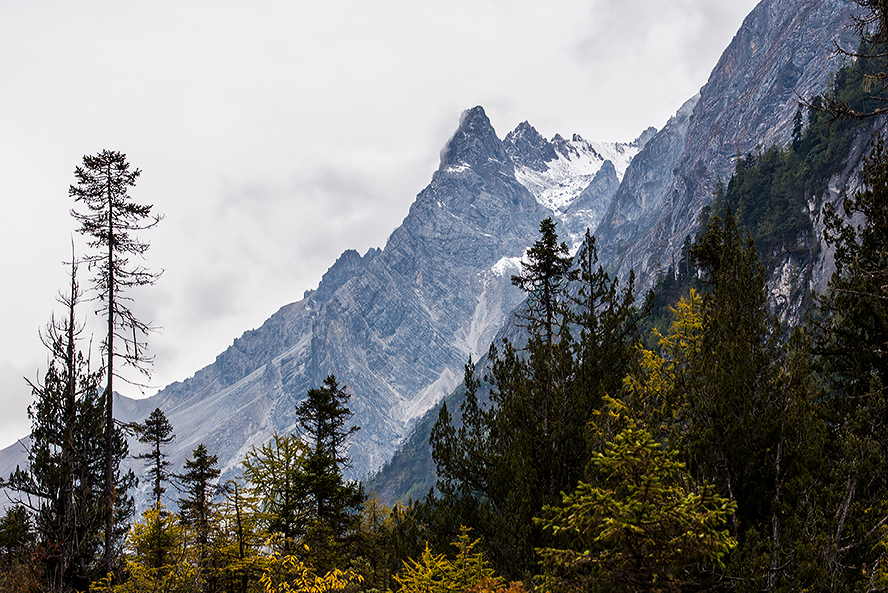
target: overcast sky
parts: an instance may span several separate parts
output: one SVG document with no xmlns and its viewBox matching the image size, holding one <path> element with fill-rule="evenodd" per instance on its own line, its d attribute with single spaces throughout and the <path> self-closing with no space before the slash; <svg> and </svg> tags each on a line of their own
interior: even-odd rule
<svg viewBox="0 0 888 593">
<path fill-rule="evenodd" d="M 36 378 L 48 363 L 37 334 L 58 307 L 53 298 L 65 284 L 71 237 L 84 249 L 69 213 L 68 187 L 83 156 L 107 149 L 121 151 L 143 173 L 131 195 L 167 218 L 143 237 L 152 243 L 145 263 L 164 274 L 157 285 L 133 292 L 138 311 L 163 330 L 149 339 L 156 362 L 149 395 L 207 365 L 241 333 L 258 326 L 281 306 L 302 298 L 343 250 L 382 247 L 438 164 L 438 156 L 464 109 L 482 104 L 500 137 L 526 119 L 545 136 L 578 134 L 590 140 L 631 141 L 647 126 L 659 127 L 702 86 L 755 0 L 493 0 L 263 1 L 56 1 L 2 2 L 0 17 L 0 247 L 3 317 L 0 363 L 0 447 L 30 432 L 26 409 L 32 397 L 22 377 Z M 138 389 L 119 386 L 121 393 L 140 398 Z"/>
</svg>

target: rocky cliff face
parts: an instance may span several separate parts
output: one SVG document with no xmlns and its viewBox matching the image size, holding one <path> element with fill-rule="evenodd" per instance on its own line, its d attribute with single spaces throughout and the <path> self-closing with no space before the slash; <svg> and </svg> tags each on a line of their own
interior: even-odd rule
<svg viewBox="0 0 888 593">
<path fill-rule="evenodd" d="M 830 72 L 840 65 L 834 50 L 834 40 L 849 46 L 847 23 L 852 9 L 851 0 L 764 0 L 751 12 L 717 64 L 698 98 L 690 100 L 634 160 L 596 233 L 604 261 L 622 276 L 634 267 L 642 288 L 649 287 L 679 254 L 685 237 L 694 232 L 701 209 L 711 203 L 718 180 L 728 180 L 733 172 L 736 156 L 789 141 L 799 98 L 809 98 L 825 90 Z"/>
</svg>

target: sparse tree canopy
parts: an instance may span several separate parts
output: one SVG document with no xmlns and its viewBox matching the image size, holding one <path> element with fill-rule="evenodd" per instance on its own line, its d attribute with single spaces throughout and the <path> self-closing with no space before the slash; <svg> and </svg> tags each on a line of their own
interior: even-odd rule
<svg viewBox="0 0 888 593">
<path fill-rule="evenodd" d="M 100 305 L 99 310 L 106 319 L 107 331 L 101 345 L 106 357 L 105 370 L 107 385 L 104 395 L 105 429 L 105 496 L 107 509 L 114 509 L 117 492 L 111 485 L 115 471 L 113 457 L 114 440 L 113 385 L 118 372 L 113 362 L 118 359 L 148 376 L 151 360 L 146 354 L 144 337 L 151 329 L 149 324 L 139 319 L 128 304 L 132 299 L 126 291 L 131 288 L 154 283 L 159 275 L 130 260 L 134 256 L 142 258 L 150 245 L 135 236 L 137 232 L 153 228 L 162 218 L 151 214 L 152 206 L 134 203 L 128 193 L 141 173 L 139 169 L 132 170 L 123 153 L 104 150 L 94 156 L 84 156 L 82 165 L 75 168 L 76 184 L 69 187 L 69 196 L 84 207 L 85 211 L 72 210 L 71 214 L 80 224 L 78 232 L 89 237 L 88 245 L 96 251 L 83 259 L 94 273 L 93 284 Z M 106 571 L 110 572 L 113 553 L 111 535 L 114 521 L 113 514 L 109 512 L 106 521 L 105 561 Z"/>
<path fill-rule="evenodd" d="M 121 360 L 124 366 L 133 366 L 147 376 L 152 359 L 146 355 L 144 337 L 152 329 L 149 324 L 139 319 L 128 304 L 133 300 L 127 291 L 135 287 L 153 284 L 161 274 L 150 271 L 130 258 L 135 257 L 142 259 L 151 245 L 140 239 L 135 233 L 153 228 L 163 217 L 151 213 L 153 206 L 136 204 L 128 194 L 142 172 L 138 169 L 131 170 L 124 153 L 105 150 L 94 156 L 84 156 L 82 165 L 75 168 L 76 184 L 69 187 L 69 194 L 85 211 L 72 210 L 71 214 L 80 224 L 79 232 L 89 238 L 88 245 L 96 251 L 83 259 L 94 273 L 93 285 L 103 316 L 107 319 L 108 331 L 102 345 L 107 357 L 107 372 L 109 383 L 119 376 L 114 369 L 114 360 Z"/>
</svg>

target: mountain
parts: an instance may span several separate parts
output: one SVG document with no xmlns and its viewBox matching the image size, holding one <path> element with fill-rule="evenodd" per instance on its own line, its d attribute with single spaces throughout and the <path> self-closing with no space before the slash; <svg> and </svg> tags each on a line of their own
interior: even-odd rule
<svg viewBox="0 0 888 593">
<path fill-rule="evenodd" d="M 386 463 L 400 443 L 420 443 L 409 431 L 440 399 L 458 387 L 466 358 L 483 353 L 522 296 L 509 282 L 525 249 L 536 239 L 539 220 L 551 215 L 560 220 L 559 231 L 574 247 L 586 227 L 595 229 L 602 262 L 622 277 L 634 268 L 644 289 L 676 259 L 686 236 L 693 234 L 702 208 L 711 203 L 717 182 L 731 177 L 737 156 L 789 140 L 799 97 L 810 97 L 825 90 L 830 72 L 840 63 L 832 48 L 837 39 L 848 46 L 846 23 L 852 11 L 852 0 L 763 0 L 749 15 L 698 94 L 683 105 L 659 133 L 648 129 L 635 142 L 624 144 L 593 143 L 578 136 L 544 138 L 526 121 L 500 140 L 481 106 L 466 111 L 441 154 L 440 165 L 382 249 L 344 252 L 321 279 L 318 288 L 282 308 L 257 329 L 245 332 L 212 364 L 146 400 L 119 400 L 120 420 L 143 420 L 156 406 L 164 409 L 178 435 L 171 461 L 179 466 L 199 443 L 204 443 L 230 473 L 251 446 L 268 440 L 274 431 L 291 432 L 295 404 L 332 372 L 354 394 L 349 404 L 361 429 L 352 441 L 353 475 L 362 476 Z M 801 254 L 788 244 L 768 274 L 774 302 L 784 302 L 783 318 L 797 316 L 797 291 L 820 287 L 830 273 L 829 250 L 812 247 Z M 808 211 L 815 231 L 823 228 L 819 208 L 855 185 L 859 156 L 868 138 L 862 136 L 853 144 L 847 169 L 830 181 L 826 196 L 814 196 Z M 23 456 L 17 445 L 0 452 L 0 473 Z"/>
<path fill-rule="evenodd" d="M 259 328 L 245 332 L 208 367 L 144 400 L 118 399 L 115 408 L 121 421 L 142 421 L 158 406 L 167 414 L 177 436 L 170 457 L 178 467 L 201 442 L 217 456 L 225 471 L 232 472 L 251 446 L 268 441 L 274 431 L 291 432 L 295 427 L 294 408 L 310 388 L 318 386 L 328 374 L 335 374 L 353 395 L 348 404 L 360 429 L 353 438 L 350 450 L 355 477 L 375 470 L 388 460 L 416 420 L 460 383 L 467 358 L 485 352 L 494 335 L 523 296 L 509 281 L 524 251 L 537 237 L 540 220 L 554 214 L 577 240 L 588 225 L 594 227 L 602 217 L 630 161 L 653 133 L 652 129 L 630 144 L 590 142 L 578 137 L 545 139 L 526 121 L 500 141 L 482 107 L 464 111 L 455 132 L 441 152 L 440 164 L 429 185 L 418 194 L 402 224 L 393 231 L 383 249 L 372 249 L 362 255 L 351 249 L 344 252 L 322 277 L 316 290 L 307 291 L 302 299 L 281 308 Z M 4 475 L 22 460 L 21 446 L 15 445 L 0 454 L 0 470 Z"/>
<path fill-rule="evenodd" d="M 799 100 L 823 93 L 842 62 L 834 50 L 835 42 L 853 48 L 848 26 L 854 3 L 850 0 L 763 0 L 748 16 L 698 94 L 686 101 L 659 132 L 646 139 L 640 151 L 629 163 L 614 196 L 595 231 L 601 262 L 613 273 L 625 279 L 630 269 L 636 270 L 640 292 L 652 286 L 673 262 L 679 261 L 684 238 L 695 235 L 702 209 L 712 204 L 718 181 L 728 182 L 734 172 L 738 156 L 758 152 L 772 145 L 785 145 L 790 141 Z M 860 128 L 846 153 L 844 169 L 832 176 L 823 195 L 812 195 L 804 210 L 812 225 L 772 254 L 767 272 L 770 302 L 783 323 L 795 323 L 801 320 L 812 292 L 824 290 L 833 270 L 832 249 L 823 242 L 823 206 L 829 202 L 838 205 L 846 193 L 853 193 L 859 186 L 861 158 L 872 136 L 886 125 L 885 120 Z M 438 411 L 433 408 L 422 418 L 391 461 L 367 483 L 387 502 L 424 495 L 435 480 L 428 439 Z M 448 399 L 448 409 L 457 417 L 462 391 L 456 390 Z M 527 151 L 542 160 L 549 152 Z M 557 197 L 545 203 L 557 209 Z M 500 335 L 509 335 L 513 328 L 506 326 Z"/>
<path fill-rule="evenodd" d="M 853 48 L 849 19 L 855 4 L 849 0 L 764 0 L 753 9 L 721 57 L 699 95 L 687 102 L 670 122 L 646 146 L 628 168 L 623 181 L 596 231 L 602 259 L 621 276 L 635 268 L 642 288 L 650 287 L 672 262 L 678 260 L 685 237 L 693 234 L 702 208 L 712 203 L 718 180 L 728 181 L 733 173 L 737 157 L 774 145 L 784 145 L 790 140 L 799 101 L 826 91 L 830 74 L 840 66 L 842 59 L 835 51 L 835 43 Z M 788 305 L 799 291 L 823 288 L 831 270 L 830 265 L 786 256 L 782 265 L 772 271 L 768 284 L 779 291 L 773 295 L 788 303 L 779 313 L 788 321 L 800 313 Z M 854 175 L 833 182 L 833 202 Z M 790 276 L 797 278 L 793 287 L 784 281 Z M 821 270 L 817 274 L 805 276 L 806 270 Z M 829 256 L 826 248 L 820 256 Z"/>
<path fill-rule="evenodd" d="M 633 142 L 628 144 L 618 143 L 590 142 L 576 134 L 568 141 L 557 135 L 547 142 L 526 121 L 505 137 L 503 142 L 506 150 L 515 164 L 516 179 L 531 191 L 540 203 L 550 209 L 560 223 L 559 234 L 573 246 L 579 245 L 587 227 L 593 231 L 599 224 L 631 161 L 639 151 L 656 133 L 656 129 L 648 128 Z"/>
</svg>

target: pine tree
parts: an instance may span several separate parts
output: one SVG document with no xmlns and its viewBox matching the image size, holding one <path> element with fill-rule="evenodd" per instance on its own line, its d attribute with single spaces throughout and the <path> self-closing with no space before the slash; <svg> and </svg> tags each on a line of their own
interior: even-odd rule
<svg viewBox="0 0 888 593">
<path fill-rule="evenodd" d="M 142 453 L 134 458 L 141 460 L 148 460 L 148 474 L 153 486 L 152 490 L 155 500 L 155 507 L 160 509 L 162 505 L 162 496 L 166 491 L 162 483 L 168 482 L 171 476 L 169 471 L 170 463 L 167 459 L 168 455 L 163 448 L 173 442 L 175 438 L 172 426 L 161 409 L 157 407 L 142 424 L 136 427 L 139 442 L 150 445 L 151 449 L 146 453 Z"/>
<path fill-rule="evenodd" d="M 197 544 L 199 548 L 205 549 L 209 541 L 209 535 L 214 506 L 213 500 L 216 493 L 216 481 L 222 472 L 218 469 L 218 455 L 210 455 L 205 445 L 201 444 L 192 452 L 192 458 L 185 461 L 184 472 L 176 477 L 182 482 L 184 488 L 185 496 L 177 500 L 183 520 L 194 527 L 197 534 Z"/>
<path fill-rule="evenodd" d="M 310 547 L 312 563 L 319 572 L 326 572 L 334 567 L 355 527 L 365 497 L 362 486 L 356 481 L 344 481 L 343 472 L 351 465 L 346 451 L 348 438 L 358 430 L 357 426 L 346 426 L 352 414 L 346 405 L 350 396 L 344 386 L 340 386 L 335 376 L 331 375 L 324 380 L 322 387 L 308 390 L 306 399 L 296 406 L 296 415 L 302 438 L 308 442 L 309 447 L 304 464 L 304 493 L 309 504 L 306 543 Z"/>
<path fill-rule="evenodd" d="M 515 284 L 531 290 L 521 315 L 530 331 L 526 347 L 519 349 L 506 340 L 500 348 L 492 345 L 488 355 L 489 375 L 477 378 L 471 359 L 466 367 L 464 400 L 461 406 L 461 425 L 457 429 L 446 406 L 442 408 L 430 438 L 439 478 L 438 486 L 449 505 L 462 510 L 466 524 L 472 524 L 489 543 L 494 564 L 508 577 L 527 577 L 535 564 L 534 547 L 541 545 L 543 535 L 532 519 L 544 505 L 560 502 L 561 492 L 574 489 L 588 461 L 588 426 L 608 389 L 619 389 L 620 380 L 632 356 L 632 345 L 637 319 L 631 282 L 625 291 L 598 266 L 594 242 L 589 235 L 577 258 L 577 270 L 570 268 L 564 243 L 559 244 L 551 220 L 541 223 L 539 240 L 528 251 L 528 260 Z M 489 389 L 489 406 L 483 402 L 483 394 Z"/>
<path fill-rule="evenodd" d="M 151 358 L 146 356 L 144 338 L 151 326 L 139 319 L 128 304 L 131 299 L 126 289 L 154 283 L 159 275 L 129 261 L 130 256 L 144 257 L 149 244 L 137 238 L 134 233 L 153 228 L 162 217 L 151 214 L 152 206 L 134 203 L 128 194 L 141 173 L 139 169 L 132 170 L 123 153 L 104 150 L 94 156 L 84 156 L 82 165 L 75 168 L 76 184 L 69 187 L 69 196 L 86 207 L 86 212 L 70 211 L 80 225 L 79 232 L 90 237 L 89 246 L 98 251 L 84 259 L 94 272 L 93 286 L 101 303 L 100 311 L 106 319 L 107 331 L 101 345 L 106 358 L 104 371 L 107 384 L 104 395 L 105 444 L 105 491 L 106 505 L 104 558 L 106 571 L 110 572 L 114 553 L 113 542 L 115 498 L 126 493 L 111 486 L 116 472 L 114 463 L 115 427 L 113 412 L 114 379 L 121 375 L 113 362 L 117 360 L 148 375 Z"/>
</svg>

